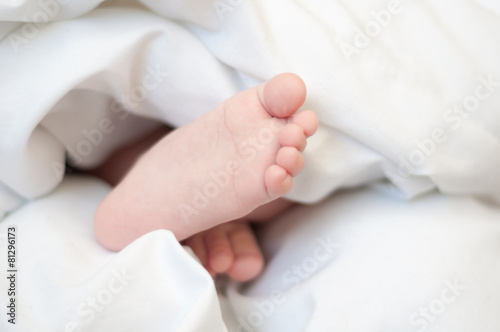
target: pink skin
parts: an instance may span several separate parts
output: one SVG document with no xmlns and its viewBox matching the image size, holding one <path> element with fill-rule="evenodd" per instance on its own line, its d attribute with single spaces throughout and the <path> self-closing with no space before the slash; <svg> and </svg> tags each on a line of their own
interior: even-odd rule
<svg viewBox="0 0 500 332">
<path fill-rule="evenodd" d="M 190 247 L 195 252 L 201 263 L 212 276 L 219 274 L 226 274 L 233 279 L 239 281 L 246 281 L 252 279 L 262 271 L 264 264 L 264 260 L 255 236 L 248 223 L 244 221 L 233 221 L 221 224 L 213 228 L 194 235 L 184 241 L 184 244 Z"/>
<path fill-rule="evenodd" d="M 250 280 L 262 270 L 263 259 L 252 232 L 247 223 L 240 221 L 227 222 L 244 217 L 257 208 L 253 215 L 259 214 L 259 207 L 264 205 L 272 211 L 272 205 L 265 205 L 290 191 L 293 185 L 293 177 L 300 173 L 304 165 L 303 151 L 306 145 L 306 138 L 313 134 L 318 126 L 314 112 L 304 111 L 292 116 L 305 100 L 306 92 L 304 84 L 300 78 L 292 74 L 280 74 L 266 83 L 237 94 L 189 125 L 180 128 L 165 136 L 140 157 L 133 167 L 111 193 L 101 203 L 95 215 L 95 230 L 98 240 L 111 250 L 120 250 L 138 237 L 156 229 L 169 229 L 180 240 L 191 246 L 210 273 L 226 273 L 236 280 Z M 219 174 L 219 190 L 202 204 L 196 205 L 195 196 L 207 188 L 207 183 L 214 180 L 209 174 Z M 136 154 L 149 144 L 152 138 L 131 148 Z M 104 166 L 96 174 L 110 173 Z M 114 160 L 121 158 L 119 152 Z"/>
<path fill-rule="evenodd" d="M 283 199 L 278 199 L 259 207 L 253 211 L 242 220 L 237 220 L 224 223 L 194 235 L 183 241 L 183 244 L 189 246 L 195 252 L 201 263 L 212 276 L 219 274 L 226 274 L 235 281 L 247 281 L 252 279 L 258 275 L 262 270 L 264 266 L 264 259 L 253 231 L 250 226 L 248 220 L 254 223 L 258 223 L 268 221 L 290 207 L 292 203 Z"/>
</svg>

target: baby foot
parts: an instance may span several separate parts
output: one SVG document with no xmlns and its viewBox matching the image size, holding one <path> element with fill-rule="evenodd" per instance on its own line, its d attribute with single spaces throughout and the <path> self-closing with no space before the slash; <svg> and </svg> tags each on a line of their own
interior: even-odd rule
<svg viewBox="0 0 500 332">
<path fill-rule="evenodd" d="M 97 237 L 104 245 L 113 250 L 119 250 L 140 236 L 156 229 L 169 229 L 180 240 L 224 222 L 241 218 L 256 208 L 289 192 L 293 184 L 292 177 L 301 172 L 304 162 L 302 152 L 306 145 L 306 138 L 313 134 L 317 127 L 317 119 L 313 111 L 304 111 L 292 116 L 304 102 L 306 94 L 305 84 L 298 76 L 291 74 L 280 74 L 266 83 L 237 94 L 189 125 L 179 128 L 163 138 L 141 157 L 121 182 L 100 204 L 95 217 L 95 229 Z"/>
<path fill-rule="evenodd" d="M 239 220 L 224 223 L 194 235 L 184 241 L 185 245 L 189 246 L 200 260 L 201 263 L 205 268 L 213 277 L 218 274 L 226 274 L 235 281 L 247 281 L 252 279 L 258 275 L 262 270 L 264 265 L 264 259 L 252 229 L 247 221 Z"/>
</svg>

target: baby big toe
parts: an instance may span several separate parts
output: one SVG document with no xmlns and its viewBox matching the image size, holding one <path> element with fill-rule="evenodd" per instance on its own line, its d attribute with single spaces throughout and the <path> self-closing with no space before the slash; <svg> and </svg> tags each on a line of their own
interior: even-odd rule
<svg viewBox="0 0 500 332">
<path fill-rule="evenodd" d="M 288 73 L 282 73 L 272 78 L 266 83 L 260 86 L 258 93 L 261 101 L 263 105 L 271 115 L 280 118 L 286 118 L 292 115 L 301 107 L 305 100 L 306 96 L 306 88 L 304 83 L 301 78 L 294 74 Z"/>
</svg>

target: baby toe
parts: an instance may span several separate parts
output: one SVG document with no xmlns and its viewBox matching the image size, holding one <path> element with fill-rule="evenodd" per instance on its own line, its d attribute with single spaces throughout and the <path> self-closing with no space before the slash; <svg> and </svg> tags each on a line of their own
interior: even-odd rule
<svg viewBox="0 0 500 332">
<path fill-rule="evenodd" d="M 305 162 L 303 155 L 300 151 L 293 147 L 285 147 L 287 146 L 281 148 L 278 152 L 276 160 L 276 164 L 280 166 L 293 176 L 297 175 L 303 170 Z"/>
<path fill-rule="evenodd" d="M 229 239 L 227 233 L 220 229 L 216 228 L 208 231 L 205 236 L 205 241 L 208 253 L 208 260 L 210 268 L 214 271 L 218 273 L 222 273 L 226 272 L 228 268 L 232 265 L 234 257 L 233 250 Z"/>
<path fill-rule="evenodd" d="M 303 151 L 305 148 L 307 143 L 303 128 L 299 125 L 291 123 L 285 126 L 278 136 L 278 141 L 281 146 L 295 147 L 298 151 Z"/>
<path fill-rule="evenodd" d="M 285 169 L 280 166 L 276 165 L 272 165 L 266 170 L 264 178 L 266 189 L 267 187 L 267 192 L 270 199 L 275 199 L 284 195 L 292 189 L 293 185 L 293 180 L 291 175 Z"/>
<path fill-rule="evenodd" d="M 205 268 L 208 273 L 213 277 L 217 274 L 211 267 L 209 261 L 207 250 L 205 242 L 205 233 L 203 232 L 194 235 L 187 239 L 182 242 L 183 245 L 189 246 L 199 260 L 201 265 Z"/>
<path fill-rule="evenodd" d="M 313 111 L 307 110 L 306 111 L 302 111 L 298 113 L 292 117 L 292 123 L 296 124 L 301 127 L 303 128 L 304 133 L 306 137 L 310 137 L 311 136 L 316 132 L 318 125 L 318 120 L 316 115 Z"/>
<path fill-rule="evenodd" d="M 230 278 L 234 280 L 244 282 L 252 279 L 256 277 L 263 269 L 264 263 L 262 256 L 250 255 L 246 256 L 239 256 L 236 258 L 234 263 L 228 271 L 227 273 Z"/>
<path fill-rule="evenodd" d="M 235 259 L 233 264 L 227 272 L 232 279 L 239 281 L 247 281 L 252 279 L 258 275 L 262 270 L 264 266 L 264 260 L 253 231 L 247 223 L 242 223 L 230 232 L 230 240 L 234 250 Z"/>
<path fill-rule="evenodd" d="M 306 96 L 306 88 L 304 83 L 301 78 L 294 74 L 288 73 L 284 73 L 276 76 L 263 85 L 260 86 L 258 93 L 261 101 L 264 106 L 271 115 L 280 118 L 286 118 L 292 115 L 301 107 L 305 100 Z"/>
</svg>

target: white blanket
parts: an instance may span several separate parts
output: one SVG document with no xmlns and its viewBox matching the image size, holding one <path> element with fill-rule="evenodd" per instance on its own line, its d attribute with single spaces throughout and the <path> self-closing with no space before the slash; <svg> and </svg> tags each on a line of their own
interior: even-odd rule
<svg viewBox="0 0 500 332">
<path fill-rule="evenodd" d="M 416 331 L 420 330 L 497 331 L 500 327 L 491 308 L 498 308 L 497 240 L 500 190 L 500 61 L 500 6 L 496 0 L 388 1 L 308 1 L 178 0 L 166 1 L 0 0 L 0 214 L 2 231 L 9 223 L 19 224 L 21 261 L 28 272 L 20 272 L 19 326 L 31 330 L 59 330 L 85 319 L 77 310 L 82 303 L 104 289 L 113 296 L 105 314 L 95 316 L 84 328 L 96 332 L 117 329 L 146 330 L 224 330 L 214 291 L 205 272 L 186 254 L 166 231 L 151 233 L 118 254 L 107 253 L 96 244 L 91 231 L 92 210 L 108 189 L 88 179 L 62 183 L 66 152 L 74 165 L 85 168 L 99 164 L 112 151 L 157 126 L 157 120 L 177 127 L 189 123 L 228 97 L 284 71 L 295 72 L 305 80 L 309 96 L 304 107 L 317 111 L 321 128 L 308 144 L 306 169 L 287 198 L 306 203 L 318 202 L 339 188 L 365 184 L 386 177 L 409 198 L 436 188 L 443 193 L 475 195 L 489 200 L 491 208 L 470 198 L 430 197 L 412 204 L 398 203 L 406 217 L 395 221 L 394 206 L 379 193 L 360 193 L 308 210 L 288 233 L 285 220 L 278 223 L 281 234 L 262 235 L 271 260 L 264 276 L 245 293 L 230 287 L 222 300 L 236 315 L 223 311 L 229 330 L 246 327 L 261 330 Z M 268 317 L 253 298 L 287 288 L 295 278 L 283 274 L 306 260 L 302 246 L 317 246 L 317 237 L 330 233 L 345 237 L 338 248 L 349 253 L 300 280 L 301 284 Z M 138 278 L 152 280 L 114 294 L 108 286 L 126 264 L 142 267 Z M 335 206 L 354 210 L 335 217 Z M 437 314 L 424 316 L 419 310 L 426 307 Z M 464 281 L 467 291 L 455 285 Z"/>
<path fill-rule="evenodd" d="M 387 176 L 410 197 L 437 186 L 444 193 L 467 193 L 500 196 L 500 158 L 498 105 L 500 101 L 500 9 L 496 0 L 456 1 L 287 1 L 145 1 L 141 3 L 124 1 L 106 2 L 95 8 L 101 1 L 23 0 L 0 3 L 3 38 L 0 43 L 0 114 L 2 128 L 0 134 L 0 194 L 3 198 L 0 209 L 8 212 L 26 200 L 51 191 L 61 181 L 65 149 L 80 167 L 95 165 L 126 139 L 133 139 L 130 128 L 138 135 L 152 124 L 145 121 L 132 121 L 127 112 L 159 120 L 177 126 L 188 123 L 236 92 L 285 71 L 295 72 L 305 79 L 309 92 L 305 107 L 315 109 L 322 125 L 318 134 L 310 141 L 307 167 L 290 198 L 303 202 L 315 202 L 339 187 L 355 185 Z M 52 23 L 20 23 L 16 21 L 48 21 Z"/>
<path fill-rule="evenodd" d="M 341 332 L 368 331 L 494 332 L 500 329 L 498 310 L 500 306 L 500 244 L 500 209 L 470 198 L 450 197 L 432 194 L 410 203 L 395 199 L 386 185 L 339 194 L 319 205 L 296 208 L 261 230 L 261 239 L 268 262 L 265 272 L 258 280 L 243 288 L 238 284 L 222 285 L 218 300 L 213 282 L 207 272 L 185 251 L 168 231 L 157 231 L 140 238 L 119 253 L 110 253 L 97 243 L 92 229 L 93 213 L 110 187 L 92 178 L 69 176 L 54 192 L 17 210 L 0 222 L 0 246 L 4 252 L 8 226 L 17 226 L 17 272 L 16 325 L 7 323 L 6 306 L 9 279 L 0 278 L 2 310 L 0 331 L 93 331 L 201 331 L 255 331 L 337 331 Z M 0 270 L 7 271 L 5 255 L 1 255 Z M 218 304 L 222 304 L 224 321 Z"/>
<path fill-rule="evenodd" d="M 66 181 L 47 197 L 32 203 L 12 214 L 1 223 L 2 251 L 6 248 L 8 228 L 16 225 L 17 271 L 16 325 L 8 323 L 4 303 L 0 325 L 2 331 L 201 331 L 225 331 L 212 279 L 195 259 L 183 250 L 170 232 L 158 231 L 143 237 L 119 253 L 111 253 L 98 244 L 93 233 L 93 215 L 98 204 L 109 191 L 109 186 L 89 178 L 76 179 Z M 10 281 L 1 277 L 2 299 L 6 299 Z M 1 259 L 2 272 L 7 270 L 6 259 Z"/>
</svg>

